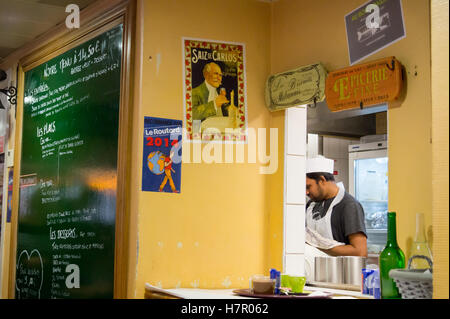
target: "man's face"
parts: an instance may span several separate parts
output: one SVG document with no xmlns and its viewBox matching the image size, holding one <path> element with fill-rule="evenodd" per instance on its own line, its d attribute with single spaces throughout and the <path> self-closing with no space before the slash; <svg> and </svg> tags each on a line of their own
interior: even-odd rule
<svg viewBox="0 0 450 319">
<path fill-rule="evenodd" d="M 321 181 L 317 182 L 315 179 L 311 179 L 307 177 L 306 178 L 306 194 L 312 201 L 317 202 L 321 201 L 325 199 L 325 193 L 323 187 L 323 182 Z"/>
<path fill-rule="evenodd" d="M 210 66 L 210 70 L 209 72 L 205 72 L 205 78 L 208 83 L 212 86 L 216 88 L 217 88 L 221 85 L 222 77 L 222 73 L 220 67 L 216 64 L 211 64 Z"/>
</svg>

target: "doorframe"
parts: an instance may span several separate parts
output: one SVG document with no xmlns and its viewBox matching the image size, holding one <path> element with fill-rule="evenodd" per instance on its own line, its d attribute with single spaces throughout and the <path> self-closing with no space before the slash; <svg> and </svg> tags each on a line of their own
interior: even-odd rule
<svg viewBox="0 0 450 319">
<path fill-rule="evenodd" d="M 89 6 L 80 13 L 80 29 L 68 30 L 63 23 L 41 36 L 35 41 L 11 56 L 19 61 L 17 87 L 18 85 L 16 128 L 14 154 L 14 171 L 9 262 L 9 276 L 3 276 L 8 279 L 8 298 L 15 299 L 16 258 L 20 168 L 22 137 L 24 84 L 24 75 L 26 71 L 35 67 L 118 25 L 123 24 L 123 43 L 118 138 L 117 191 L 115 230 L 114 274 L 114 298 L 126 298 L 130 283 L 128 274 L 129 270 L 128 258 L 130 250 L 130 230 L 131 162 L 134 84 L 134 61 L 136 26 L 136 0 L 100 0 Z"/>
</svg>

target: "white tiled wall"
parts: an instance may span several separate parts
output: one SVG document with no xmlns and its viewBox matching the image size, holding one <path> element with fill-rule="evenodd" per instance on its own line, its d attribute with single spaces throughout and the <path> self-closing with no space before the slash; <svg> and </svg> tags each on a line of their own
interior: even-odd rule
<svg viewBox="0 0 450 319">
<path fill-rule="evenodd" d="M 304 254 L 286 254 L 285 257 L 285 273 L 293 275 L 302 276 L 306 275 L 305 274 L 304 265 L 305 257 L 304 259 Z"/>
<path fill-rule="evenodd" d="M 286 113 L 288 115 L 286 119 L 287 129 L 287 134 L 288 138 L 286 142 L 288 155 L 305 155 L 306 153 L 306 108 L 302 108 L 289 108 Z M 305 143 L 300 142 L 305 140 Z M 303 122 L 305 125 L 302 125 Z"/>
<path fill-rule="evenodd" d="M 305 235 L 304 231 L 305 209 L 305 205 L 293 205 L 285 204 L 285 221 L 286 225 L 285 230 L 285 252 L 288 254 L 304 254 L 304 245 Z"/>
<path fill-rule="evenodd" d="M 286 198 L 285 200 L 287 204 L 304 204 L 305 202 L 305 156 L 291 155 L 286 155 L 286 181 L 285 186 Z"/>
<path fill-rule="evenodd" d="M 305 211 L 306 153 L 306 134 L 307 130 L 306 123 L 306 106 L 299 106 L 286 109 L 285 116 L 285 154 L 284 201 L 284 272 L 297 275 L 304 275 L 304 261 Z"/>
</svg>

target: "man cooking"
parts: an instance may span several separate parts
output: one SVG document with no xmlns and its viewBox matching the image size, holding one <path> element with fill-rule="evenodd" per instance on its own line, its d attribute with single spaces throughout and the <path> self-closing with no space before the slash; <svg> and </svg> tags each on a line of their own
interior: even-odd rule
<svg viewBox="0 0 450 319">
<path fill-rule="evenodd" d="M 306 194 L 310 199 L 306 206 L 306 242 L 311 245 L 332 256 L 360 256 L 367 257 L 367 238 L 364 220 L 365 221 L 363 208 L 359 202 L 352 196 L 345 191 L 342 183 L 336 184 L 333 173 L 334 169 L 334 161 L 321 156 L 313 158 L 307 159 L 306 176 Z"/>
</svg>

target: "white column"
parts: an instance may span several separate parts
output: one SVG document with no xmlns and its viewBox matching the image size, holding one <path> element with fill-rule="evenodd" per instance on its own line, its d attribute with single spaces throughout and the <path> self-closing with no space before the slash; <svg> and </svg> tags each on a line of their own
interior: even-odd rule
<svg viewBox="0 0 450 319">
<path fill-rule="evenodd" d="M 305 208 L 306 158 L 307 148 L 306 143 L 307 125 L 306 106 L 302 105 L 286 109 L 285 114 L 285 133 L 284 162 L 284 219 L 283 272 L 295 275 L 304 276 L 304 268 Z"/>
</svg>

